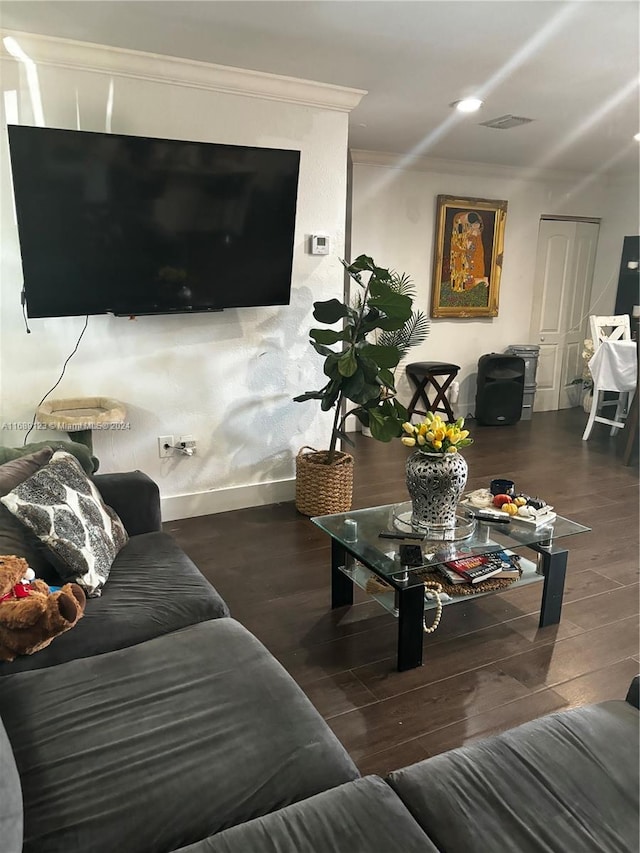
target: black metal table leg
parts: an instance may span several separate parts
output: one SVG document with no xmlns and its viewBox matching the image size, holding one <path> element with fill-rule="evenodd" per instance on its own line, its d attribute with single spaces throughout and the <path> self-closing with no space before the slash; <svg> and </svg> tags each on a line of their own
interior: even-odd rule
<svg viewBox="0 0 640 853">
<path fill-rule="evenodd" d="M 544 581 L 540 613 L 539 628 L 560 623 L 568 554 L 566 550 L 558 549 L 552 546 L 536 548 L 540 555 L 542 572 L 544 576 Z"/>
<path fill-rule="evenodd" d="M 347 551 L 338 541 L 332 538 L 331 543 L 331 605 L 332 609 L 353 604 L 353 582 L 340 570 L 340 566 L 344 566 L 347 558 Z"/>
<path fill-rule="evenodd" d="M 398 649 L 397 658 L 398 670 L 402 671 L 421 666 L 423 661 L 423 636 L 424 596 L 424 585 L 419 585 L 398 591 Z"/>
</svg>

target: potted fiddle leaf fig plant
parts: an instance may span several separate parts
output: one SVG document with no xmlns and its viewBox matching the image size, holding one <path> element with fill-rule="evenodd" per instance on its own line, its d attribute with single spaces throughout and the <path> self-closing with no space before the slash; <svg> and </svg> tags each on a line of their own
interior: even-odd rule
<svg viewBox="0 0 640 853">
<path fill-rule="evenodd" d="M 430 321 L 422 311 L 412 310 L 410 317 L 399 329 L 375 331 L 374 336 L 375 343 L 384 346 L 396 347 L 400 353 L 400 360 L 392 372 L 395 378 L 398 369 L 410 349 L 424 342 L 428 336 L 430 329 Z M 406 273 L 400 274 L 390 270 L 390 286 L 394 291 L 408 296 L 412 301 L 415 296 L 415 289 L 412 281 Z M 390 440 L 387 435 L 373 434 L 366 421 L 375 420 L 377 413 L 376 406 L 369 411 L 360 412 L 359 419 L 362 425 L 363 434 L 383 440 Z M 380 409 L 385 399 L 396 393 L 385 387 L 381 386 L 380 393 Z M 347 416 L 353 413 L 347 411 Z M 348 443 L 350 438 L 346 437 Z"/>
<path fill-rule="evenodd" d="M 314 303 L 313 317 L 321 324 L 339 328 L 311 328 L 310 333 L 311 343 L 318 354 L 324 357 L 324 373 L 328 380 L 322 388 L 304 393 L 294 398 L 296 402 L 319 400 L 322 411 L 335 410 L 328 451 L 317 451 L 312 448 L 303 448 L 296 459 L 296 506 L 303 514 L 314 515 L 345 511 L 351 507 L 353 457 L 337 450 L 338 439 L 353 444 L 343 428 L 346 418 L 352 414 L 379 440 L 387 442 L 400 435 L 408 413 L 396 398 L 394 371 L 409 348 L 425 340 L 429 329 L 428 322 L 422 313 L 412 311 L 413 291 L 409 278 L 378 266 L 370 256 L 360 255 L 353 263 L 341 262 L 359 289 L 352 305 L 335 299 Z M 343 404 L 346 400 L 356 405 L 343 413 Z"/>
</svg>

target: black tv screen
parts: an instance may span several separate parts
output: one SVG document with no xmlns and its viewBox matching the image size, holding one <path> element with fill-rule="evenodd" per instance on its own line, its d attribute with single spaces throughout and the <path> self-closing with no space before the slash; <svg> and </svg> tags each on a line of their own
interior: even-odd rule
<svg viewBox="0 0 640 853">
<path fill-rule="evenodd" d="M 8 130 L 27 310 L 29 318 L 108 313 L 134 315 L 220 310 L 224 308 L 289 304 L 300 151 L 146 138 L 123 135 L 13 125 Z"/>
</svg>

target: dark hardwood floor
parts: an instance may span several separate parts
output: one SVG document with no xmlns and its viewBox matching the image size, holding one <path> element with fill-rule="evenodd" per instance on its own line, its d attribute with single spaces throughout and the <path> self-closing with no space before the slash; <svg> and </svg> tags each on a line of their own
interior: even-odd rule
<svg viewBox="0 0 640 853">
<path fill-rule="evenodd" d="M 382 773 L 562 708 L 623 696 L 633 675 L 640 671 L 638 621 L 638 468 L 622 466 L 620 437 L 610 438 L 606 426 L 596 425 L 589 442 L 580 441 L 587 415 L 575 409 L 539 414 L 512 427 L 481 427 L 469 422 L 476 443 L 464 452 L 469 464 L 469 488 L 485 487 L 497 475 L 513 479 L 521 490 L 544 497 L 560 513 L 593 528 L 591 532 L 568 538 L 569 562 L 561 625 L 537 628 L 541 586 L 537 584 L 445 608 L 440 628 L 425 639 L 425 666 L 403 673 L 396 672 L 396 620 L 358 590 L 354 607 L 329 610 L 329 539 L 288 502 L 165 524 L 229 604 L 233 616 L 253 632 L 291 673 L 352 755 L 362 773 Z M 403 469 L 408 450 L 398 441 L 385 444 L 356 435 L 354 508 L 407 500 Z"/>
</svg>

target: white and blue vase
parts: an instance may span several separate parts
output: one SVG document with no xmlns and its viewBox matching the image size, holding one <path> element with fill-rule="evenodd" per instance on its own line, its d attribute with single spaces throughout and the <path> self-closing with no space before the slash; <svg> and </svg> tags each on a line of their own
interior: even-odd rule
<svg viewBox="0 0 640 853">
<path fill-rule="evenodd" d="M 415 530 L 428 532 L 430 529 L 438 531 L 454 530 L 456 523 L 456 510 L 467 483 L 468 469 L 466 461 L 460 453 L 430 453 L 416 450 L 406 460 L 406 477 L 407 487 L 412 503 L 412 526 Z"/>
</svg>

